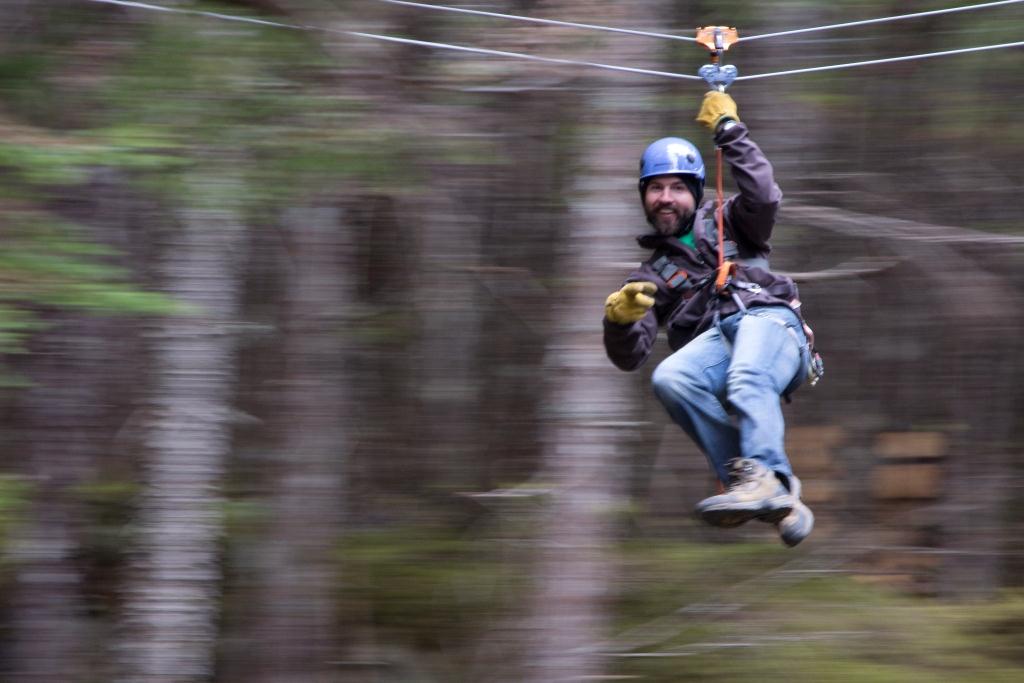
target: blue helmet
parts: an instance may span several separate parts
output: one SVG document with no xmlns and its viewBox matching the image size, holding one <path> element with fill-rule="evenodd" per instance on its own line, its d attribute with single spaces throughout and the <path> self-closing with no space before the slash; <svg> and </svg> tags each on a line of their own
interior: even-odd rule
<svg viewBox="0 0 1024 683">
<path fill-rule="evenodd" d="M 698 204 L 702 198 L 705 180 L 705 168 L 701 155 L 694 145 L 686 140 L 675 137 L 667 137 L 655 141 L 646 148 L 640 160 L 639 187 L 642 196 L 647 179 L 661 175 L 677 175 L 682 177 L 690 187 Z"/>
</svg>

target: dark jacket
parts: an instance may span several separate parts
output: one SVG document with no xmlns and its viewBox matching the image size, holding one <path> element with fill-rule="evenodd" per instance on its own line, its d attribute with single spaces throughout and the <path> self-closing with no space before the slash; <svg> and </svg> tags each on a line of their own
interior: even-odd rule
<svg viewBox="0 0 1024 683">
<path fill-rule="evenodd" d="M 674 236 L 646 234 L 636 238 L 641 246 L 652 250 L 652 255 L 627 277 L 625 281 L 651 281 L 658 285 L 654 307 L 637 323 L 620 324 L 604 319 L 604 342 L 609 357 L 619 369 L 634 370 L 645 362 L 650 353 L 660 325 L 665 324 L 671 350 L 677 350 L 713 324 L 715 286 L 694 287 L 702 280 L 713 274 L 718 264 L 717 229 L 714 218 L 715 202 L 712 198 L 697 210 L 693 227 L 696 249 L 685 245 Z M 725 203 L 724 219 L 727 259 L 740 262 L 736 280 L 759 284 L 760 289 L 735 290 L 746 307 L 793 304 L 797 299 L 797 287 L 789 278 L 772 273 L 766 266 L 771 249 L 769 242 L 782 195 L 774 180 L 772 168 L 760 149 L 751 139 L 745 124 L 738 123 L 715 137 L 715 143 L 722 148 L 724 161 L 730 166 L 740 194 L 728 198 Z M 718 297 L 718 311 L 723 318 L 739 310 L 731 297 Z M 749 263 L 754 258 L 759 264 Z"/>
</svg>

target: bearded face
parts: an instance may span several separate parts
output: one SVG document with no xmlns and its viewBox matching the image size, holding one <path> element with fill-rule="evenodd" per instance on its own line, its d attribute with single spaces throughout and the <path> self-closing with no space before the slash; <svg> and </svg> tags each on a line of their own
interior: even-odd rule
<svg viewBox="0 0 1024 683">
<path fill-rule="evenodd" d="M 695 199 L 686 183 L 678 176 L 656 176 L 648 181 L 643 196 L 643 206 L 647 220 L 658 233 L 665 235 L 676 235 L 683 231 L 688 224 L 695 211 Z"/>
</svg>

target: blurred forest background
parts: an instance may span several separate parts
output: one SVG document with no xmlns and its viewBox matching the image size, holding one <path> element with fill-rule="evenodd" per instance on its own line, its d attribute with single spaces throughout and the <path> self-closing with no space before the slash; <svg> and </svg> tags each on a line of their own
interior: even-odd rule
<svg viewBox="0 0 1024 683">
<path fill-rule="evenodd" d="M 713 486 L 703 459 L 651 397 L 648 366 L 624 375 L 603 357 L 602 302 L 643 254 L 632 239 L 645 230 L 634 183 L 637 159 L 648 141 L 670 134 L 691 138 L 713 159 L 711 138 L 693 122 L 704 84 L 356 39 L 351 30 L 691 74 L 708 59 L 694 44 L 432 11 L 368 0 L 161 0 L 155 3 L 326 29 L 294 30 L 76 0 L 4 0 L 0 17 L 0 440 L 0 680 L 22 682 L 342 682 L 639 680 L 644 681 L 1018 681 L 1024 679 L 1024 526 L 1021 412 L 1024 236 L 1024 62 L 1020 48 L 737 83 L 730 89 L 787 197 L 774 238 L 773 268 L 795 274 L 828 371 L 820 387 L 800 390 L 787 410 L 789 450 L 819 524 L 812 538 L 790 551 L 761 523 L 726 532 L 699 526 L 689 511 Z M 487 0 L 460 7 L 693 36 L 694 26 L 726 23 L 750 34 L 955 6 L 952 1 Z M 1024 6 L 1010 6 L 734 45 L 726 59 L 747 74 L 1023 40 Z"/>
</svg>

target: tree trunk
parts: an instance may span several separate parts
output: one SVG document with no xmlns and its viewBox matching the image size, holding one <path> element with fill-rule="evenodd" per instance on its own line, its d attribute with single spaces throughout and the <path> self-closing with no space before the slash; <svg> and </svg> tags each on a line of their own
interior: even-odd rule
<svg viewBox="0 0 1024 683">
<path fill-rule="evenodd" d="M 31 498 L 15 539 L 12 556 L 15 562 L 17 587 L 14 598 L 10 681 L 85 681 L 87 626 L 79 555 L 84 513 L 77 487 L 92 478 L 102 447 L 98 435 L 102 414 L 102 401 L 98 385 L 106 365 L 99 321 L 62 316 L 51 329 L 33 343 L 28 361 L 20 368 L 34 385 L 24 391 L 21 409 L 24 439 L 20 450 L 32 488 Z"/>
<path fill-rule="evenodd" d="M 257 630 L 260 646 L 256 658 L 260 665 L 250 681 L 309 683 L 338 680 L 330 662 L 339 642 L 335 609 L 336 563 L 334 556 L 340 535 L 345 488 L 342 473 L 347 453 L 346 428 L 351 422 L 344 379 L 345 312 L 353 293 L 349 283 L 350 266 L 342 258 L 352 253 L 346 219 L 330 207 L 286 211 L 284 220 L 291 256 L 285 272 L 284 380 L 279 414 L 274 420 L 282 428 L 281 449 L 275 463 L 275 489 L 271 494 L 271 524 L 261 568 L 263 574 Z"/>
<path fill-rule="evenodd" d="M 625 427 L 621 410 L 630 404 L 623 381 L 607 360 L 600 341 L 601 295 L 609 283 L 589 273 L 601 273 L 600 264 L 629 238 L 617 233 L 628 220 L 623 211 L 604 208 L 599 214 L 587 210 L 588 202 L 617 198 L 622 209 L 632 206 L 631 184 L 615 182 L 623 178 L 622 159 L 632 159 L 635 151 L 616 144 L 606 112 L 600 134 L 591 135 L 588 166 L 592 171 L 576 191 L 571 242 L 578 246 L 562 268 L 575 277 L 561 292 L 565 305 L 558 307 L 559 323 L 549 348 L 550 380 L 553 385 L 546 416 L 550 421 L 545 445 L 544 474 L 539 478 L 555 486 L 538 540 L 538 555 L 534 578 L 536 591 L 531 604 L 530 627 L 534 638 L 528 680 L 545 682 L 582 679 L 600 674 L 604 667 L 594 648 L 606 634 L 605 602 L 611 591 L 615 572 L 607 549 L 614 537 L 613 514 L 622 503 L 624 471 L 617 447 Z"/>
<path fill-rule="evenodd" d="M 180 224 L 161 247 L 161 275 L 168 293 L 191 308 L 185 314 L 164 319 L 152 333 L 152 412 L 147 427 L 143 487 L 137 510 L 138 527 L 129 583 L 125 591 L 120 659 L 122 681 L 164 683 L 209 680 L 213 675 L 221 578 L 219 547 L 222 534 L 221 480 L 230 445 L 230 406 L 236 378 L 235 345 L 231 328 L 238 313 L 240 296 L 239 255 L 247 234 L 229 197 L 239 192 L 236 181 L 222 177 L 205 176 L 193 179 L 192 207 L 180 211 Z"/>
<path fill-rule="evenodd" d="M 587 132 L 570 191 L 570 226 L 565 259 L 558 269 L 565 277 L 555 315 L 557 322 L 547 351 L 551 389 L 545 415 L 548 419 L 543 470 L 537 479 L 552 485 L 550 499 L 541 524 L 528 617 L 530 647 L 523 680 L 545 682 L 594 679 L 604 674 L 605 664 L 599 648 L 609 629 L 608 602 L 613 593 L 617 573 L 610 547 L 615 538 L 615 513 L 622 507 L 628 477 L 620 446 L 636 426 L 631 407 L 643 399 L 632 394 L 633 386 L 608 361 L 600 338 L 604 296 L 619 286 L 625 274 L 609 276 L 609 263 L 627 261 L 633 235 L 642 230 L 642 213 L 637 203 L 635 165 L 656 115 L 631 104 L 648 101 L 651 94 L 642 83 L 604 76 L 594 84 L 589 99 L 581 108 L 587 119 L 579 123 Z M 616 38 L 603 45 L 601 60 L 619 64 L 644 64 L 635 43 Z M 659 3 L 643 3 L 643 8 L 630 4 L 631 15 L 656 16 Z"/>
<path fill-rule="evenodd" d="M 109 672 L 102 648 L 109 634 L 104 588 L 89 583 L 96 558 L 89 533 L 95 531 L 95 509 L 87 506 L 84 487 L 102 481 L 115 461 L 111 449 L 112 437 L 136 396 L 133 389 L 138 330 L 136 322 L 122 318 L 53 311 L 46 316 L 47 328 L 37 333 L 28 345 L 29 353 L 12 358 L 13 370 L 31 384 L 16 393 L 12 428 L 17 449 L 14 467 L 27 478 L 29 499 L 12 536 L 11 558 L 15 579 L 11 608 L 11 631 L 3 660 L 3 681 L 88 681 L 104 679 Z M 108 265 L 131 268 L 130 229 L 126 216 L 129 205 L 122 181 L 114 174 L 96 172 L 87 191 L 65 194 L 59 210 L 82 227 L 92 243 L 124 250 L 119 259 L 108 259 Z"/>
</svg>

